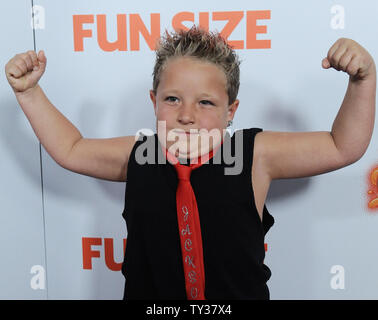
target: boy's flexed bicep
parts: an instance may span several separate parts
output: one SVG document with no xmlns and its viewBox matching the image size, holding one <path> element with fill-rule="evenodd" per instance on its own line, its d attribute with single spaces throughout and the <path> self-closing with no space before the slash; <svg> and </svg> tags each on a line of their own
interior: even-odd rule
<svg viewBox="0 0 378 320">
<path fill-rule="evenodd" d="M 127 169 L 129 157 L 136 140 L 134 136 L 125 136 L 120 137 L 101 139 L 96 139 L 82 138 L 75 143 L 65 160 L 60 163 L 61 166 L 68 170 L 81 174 L 105 180 L 114 181 L 125 182 L 127 178 Z"/>
<path fill-rule="evenodd" d="M 260 166 L 268 174 L 271 179 L 298 178 L 312 176 L 332 171 L 341 168 L 350 164 L 337 148 L 330 132 L 326 131 L 304 132 L 286 132 L 264 131 L 257 134 L 255 138 L 255 157 L 259 159 Z"/>
</svg>

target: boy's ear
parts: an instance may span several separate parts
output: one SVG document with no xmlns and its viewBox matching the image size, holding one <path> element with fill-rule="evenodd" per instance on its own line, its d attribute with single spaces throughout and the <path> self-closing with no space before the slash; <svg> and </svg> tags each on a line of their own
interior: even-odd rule
<svg viewBox="0 0 378 320">
<path fill-rule="evenodd" d="M 239 105 L 239 101 L 237 98 L 232 104 L 228 106 L 228 120 L 232 120 L 234 117 L 234 115 Z"/>
<path fill-rule="evenodd" d="M 150 90 L 150 97 L 153 104 L 153 106 L 155 114 L 156 116 L 156 96 L 153 90 Z"/>
</svg>

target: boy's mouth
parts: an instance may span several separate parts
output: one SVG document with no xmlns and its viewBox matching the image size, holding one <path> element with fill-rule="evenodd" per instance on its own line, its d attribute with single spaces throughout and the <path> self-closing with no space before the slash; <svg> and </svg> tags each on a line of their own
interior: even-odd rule
<svg viewBox="0 0 378 320">
<path fill-rule="evenodd" d="M 192 132 L 190 131 L 178 130 L 174 130 L 175 133 L 188 135 L 199 134 L 198 131 L 199 130 L 193 130 Z"/>
</svg>

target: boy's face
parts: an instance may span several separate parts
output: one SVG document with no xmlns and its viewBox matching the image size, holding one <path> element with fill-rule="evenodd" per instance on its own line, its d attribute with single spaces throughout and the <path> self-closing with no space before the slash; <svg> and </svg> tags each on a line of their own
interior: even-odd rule
<svg viewBox="0 0 378 320">
<path fill-rule="evenodd" d="M 150 96 L 153 104 L 157 122 L 157 132 L 160 143 L 178 157 L 183 158 L 195 158 L 207 153 L 218 145 L 225 133 L 228 121 L 232 120 L 239 103 L 237 99 L 232 105 L 228 106 L 228 96 L 226 88 L 227 81 L 224 72 L 214 64 L 209 62 L 204 62 L 192 57 L 179 57 L 170 59 L 166 64 L 162 73 L 156 95 L 150 89 Z M 195 133 L 189 133 L 192 128 Z M 166 133 L 163 129 L 165 125 Z"/>
</svg>

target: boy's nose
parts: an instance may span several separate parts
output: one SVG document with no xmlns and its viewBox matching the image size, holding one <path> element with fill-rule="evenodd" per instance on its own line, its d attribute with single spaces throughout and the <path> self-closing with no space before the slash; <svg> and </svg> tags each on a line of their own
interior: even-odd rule
<svg viewBox="0 0 378 320">
<path fill-rule="evenodd" d="M 178 120 L 179 122 L 184 124 L 189 123 L 194 123 L 195 119 L 195 111 L 194 109 L 195 107 L 188 104 L 181 106 L 178 116 Z"/>
</svg>

